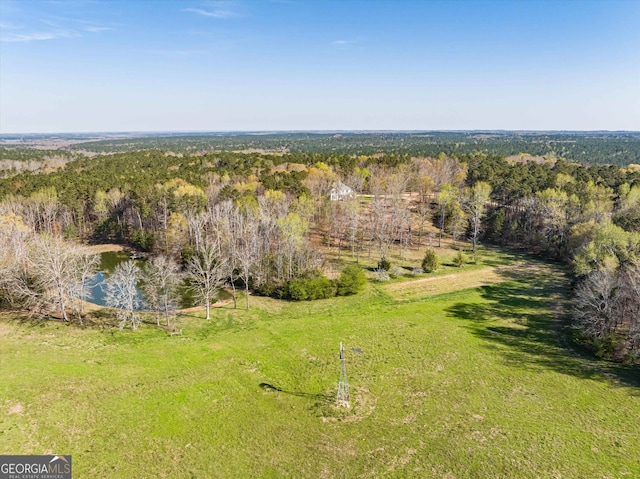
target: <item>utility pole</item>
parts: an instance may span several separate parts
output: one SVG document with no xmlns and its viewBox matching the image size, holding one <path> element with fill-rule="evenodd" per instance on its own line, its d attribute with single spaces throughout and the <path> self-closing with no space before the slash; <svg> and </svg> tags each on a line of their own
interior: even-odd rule
<svg viewBox="0 0 640 479">
<path fill-rule="evenodd" d="M 336 406 L 342 406 L 348 408 L 350 407 L 349 385 L 347 376 L 346 363 L 343 346 L 342 342 L 340 342 L 340 374 L 336 402 Z"/>
</svg>

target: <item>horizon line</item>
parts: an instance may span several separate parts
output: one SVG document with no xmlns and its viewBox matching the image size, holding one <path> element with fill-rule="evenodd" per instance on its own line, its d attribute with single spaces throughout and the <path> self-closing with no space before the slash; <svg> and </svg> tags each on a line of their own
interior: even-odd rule
<svg viewBox="0 0 640 479">
<path fill-rule="evenodd" d="M 0 138 L 9 136 L 78 135 L 134 135 L 157 134 L 273 134 L 306 133 L 324 134 L 355 133 L 363 134 L 370 133 L 495 133 L 499 132 L 510 133 L 640 133 L 640 130 L 618 130 L 596 129 L 592 130 L 570 129 L 506 129 L 498 128 L 496 129 L 305 129 L 297 130 L 293 129 L 271 130 L 127 130 L 77 131 L 21 132 L 4 133 L 0 132 Z"/>
</svg>

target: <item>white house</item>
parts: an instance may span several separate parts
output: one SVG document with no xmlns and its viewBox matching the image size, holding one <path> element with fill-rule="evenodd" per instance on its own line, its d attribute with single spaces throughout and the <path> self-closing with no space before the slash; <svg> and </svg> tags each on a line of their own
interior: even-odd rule
<svg viewBox="0 0 640 479">
<path fill-rule="evenodd" d="M 338 201 L 347 199 L 351 199 L 355 197 L 355 194 L 352 188 L 340 182 L 336 182 L 330 191 L 330 201 Z"/>
</svg>

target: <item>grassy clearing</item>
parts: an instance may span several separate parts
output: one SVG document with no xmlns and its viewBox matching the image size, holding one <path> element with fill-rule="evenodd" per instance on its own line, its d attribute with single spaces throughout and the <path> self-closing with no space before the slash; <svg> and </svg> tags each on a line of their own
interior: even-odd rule
<svg viewBox="0 0 640 479">
<path fill-rule="evenodd" d="M 2 453 L 73 453 L 76 477 L 225 477 L 278 477 L 571 478 L 640 477 L 640 373 L 587 360 L 559 346 L 557 307 L 564 293 L 562 273 L 550 266 L 537 266 L 536 275 L 506 275 L 498 283 L 432 296 L 418 289 L 412 299 L 394 285 L 373 285 L 361 296 L 298 304 L 253 297 L 251 312 L 222 307 L 208 324 L 195 314 L 182 318 L 184 335 L 171 337 L 149 326 L 139 331 L 82 330 L 51 323 L 0 322 L 0 441 Z M 342 340 L 347 348 L 353 407 L 347 411 L 332 406 L 339 370 L 337 347 Z"/>
<path fill-rule="evenodd" d="M 485 268 L 491 266 L 504 266 L 522 261 L 527 261 L 528 257 L 521 253 L 514 251 L 509 252 L 490 247 L 478 246 L 478 261 L 474 262 L 472 257 L 470 244 L 459 242 L 454 246 L 450 239 L 443 239 L 442 247 L 434 247 L 440 262 L 440 266 L 436 272 L 415 276 L 420 278 L 444 275 Z M 420 248 L 407 249 L 402 257 L 399 252 L 394 248 L 388 258 L 393 267 L 398 266 L 406 272 L 403 276 L 390 282 L 403 282 L 412 276 L 412 268 L 420 267 L 427 245 Z M 352 256 L 350 252 L 342 251 L 339 256 L 335 248 L 323 248 L 322 253 L 329 267 L 325 272 L 330 278 L 336 277 L 344 266 L 351 264 L 356 260 L 356 256 Z M 370 279 L 375 277 L 374 271 L 378 268 L 378 258 L 374 252 L 369 256 L 366 252 L 362 253 L 358 264 L 367 271 Z M 455 266 L 453 260 L 459 248 L 463 251 L 465 261 L 462 267 Z"/>
<path fill-rule="evenodd" d="M 454 273 L 442 274 L 433 274 L 422 278 L 409 281 L 396 282 L 384 285 L 382 289 L 396 299 L 405 300 L 415 300 L 430 296 L 499 283 L 518 278 L 521 279 L 532 278 L 540 274 L 548 273 L 548 269 L 537 263 L 524 261 L 520 261 L 503 266 L 491 266 L 478 269 L 472 268 L 461 269 Z"/>
</svg>

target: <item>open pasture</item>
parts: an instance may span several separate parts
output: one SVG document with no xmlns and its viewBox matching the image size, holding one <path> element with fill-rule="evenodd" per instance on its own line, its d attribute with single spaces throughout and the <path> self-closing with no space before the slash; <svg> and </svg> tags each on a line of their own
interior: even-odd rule
<svg viewBox="0 0 640 479">
<path fill-rule="evenodd" d="M 76 477 L 167 478 L 291 477 L 552 478 L 640 478 L 640 373 L 594 361 L 565 348 L 563 325 L 564 276 L 554 266 L 528 263 L 530 274 L 517 274 L 514 266 L 470 270 L 459 275 L 484 275 L 484 286 L 462 280 L 452 289 L 447 275 L 429 281 L 370 285 L 363 295 L 306 303 L 289 303 L 254 296 L 251 311 L 218 308 L 208 324 L 194 312 L 182 318 L 183 336 L 172 336 L 149 325 L 136 332 L 67 327 L 58 323 L 31 323 L 5 317 L 0 324 L 0 448 L 3 453 L 72 453 Z M 339 373 L 338 344 L 343 341 L 346 348 L 352 407 L 348 410 L 333 406 Z"/>
</svg>

